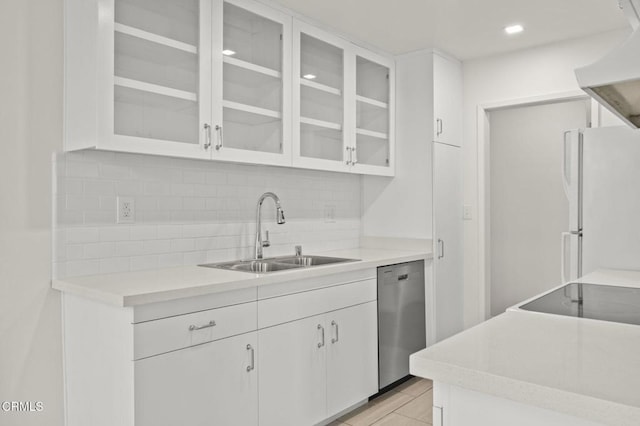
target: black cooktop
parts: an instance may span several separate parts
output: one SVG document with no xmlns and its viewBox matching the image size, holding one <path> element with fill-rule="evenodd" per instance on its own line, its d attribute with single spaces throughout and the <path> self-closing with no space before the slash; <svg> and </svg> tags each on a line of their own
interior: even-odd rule
<svg viewBox="0 0 640 426">
<path fill-rule="evenodd" d="M 640 288 L 623 287 L 581 283 L 570 283 L 520 307 L 524 310 L 567 316 L 586 318 L 614 322 L 640 325 Z"/>
</svg>

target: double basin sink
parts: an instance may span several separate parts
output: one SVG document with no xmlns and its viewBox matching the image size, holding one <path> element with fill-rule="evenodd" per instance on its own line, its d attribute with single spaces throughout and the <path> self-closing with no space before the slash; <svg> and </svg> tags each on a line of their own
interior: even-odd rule
<svg viewBox="0 0 640 426">
<path fill-rule="evenodd" d="M 299 256 L 286 256 L 252 260 L 244 260 L 227 262 L 204 264 L 199 266 L 221 269 L 223 269 L 254 273 L 267 273 L 293 269 L 306 268 L 341 263 L 358 261 L 360 259 L 341 258 L 335 257 L 308 255 L 301 255 Z"/>
</svg>

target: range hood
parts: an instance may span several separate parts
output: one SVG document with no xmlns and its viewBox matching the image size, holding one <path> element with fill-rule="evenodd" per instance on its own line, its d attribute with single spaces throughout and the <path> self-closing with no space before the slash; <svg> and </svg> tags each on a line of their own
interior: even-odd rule
<svg viewBox="0 0 640 426">
<path fill-rule="evenodd" d="M 578 83 L 582 89 L 604 106 L 619 117 L 633 128 L 640 128 L 640 0 L 619 0 L 619 4 L 630 21 L 633 32 L 629 38 L 619 46 L 595 63 L 575 70 Z"/>
</svg>

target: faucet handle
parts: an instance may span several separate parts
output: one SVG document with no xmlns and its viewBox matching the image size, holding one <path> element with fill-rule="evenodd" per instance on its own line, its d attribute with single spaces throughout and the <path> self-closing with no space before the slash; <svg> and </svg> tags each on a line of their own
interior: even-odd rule
<svg viewBox="0 0 640 426">
<path fill-rule="evenodd" d="M 265 238 L 262 242 L 262 247 L 270 247 L 269 234 L 269 230 L 265 231 Z"/>
<path fill-rule="evenodd" d="M 296 245 L 295 248 L 295 255 L 298 256 L 302 256 L 302 245 Z"/>
</svg>

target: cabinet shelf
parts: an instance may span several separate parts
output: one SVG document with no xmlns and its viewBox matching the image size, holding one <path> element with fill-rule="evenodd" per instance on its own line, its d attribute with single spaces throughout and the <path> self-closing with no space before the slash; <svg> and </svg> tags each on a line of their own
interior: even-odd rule
<svg viewBox="0 0 640 426">
<path fill-rule="evenodd" d="M 357 94 L 356 99 L 357 101 L 361 102 L 381 108 L 388 108 L 388 103 L 383 102 L 370 98 L 365 97 Z"/>
<path fill-rule="evenodd" d="M 232 65 L 248 70 L 252 71 L 272 77 L 280 79 L 282 76 L 281 72 L 245 61 L 227 56 L 223 56 L 223 62 Z"/>
<path fill-rule="evenodd" d="M 319 83 L 315 82 L 303 78 L 299 80 L 302 86 L 306 86 L 312 88 L 338 96 L 342 96 L 342 91 L 339 89 Z"/>
<path fill-rule="evenodd" d="M 370 137 L 380 139 L 384 139 L 384 140 L 388 139 L 388 134 L 380 132 L 373 131 L 359 128 L 356 129 L 356 134 Z"/>
<path fill-rule="evenodd" d="M 149 41 L 162 45 L 194 54 L 198 54 L 198 49 L 196 46 L 185 43 L 136 28 L 126 25 L 118 23 L 114 23 L 114 29 L 116 32 L 128 35 Z"/>
<path fill-rule="evenodd" d="M 114 79 L 114 85 L 143 91 L 186 100 L 196 102 L 197 100 L 197 95 L 196 93 L 184 91 L 167 87 L 131 79 L 116 76 Z"/>
<path fill-rule="evenodd" d="M 280 112 L 248 105 L 230 101 L 224 99 L 223 103 L 223 107 L 227 109 L 242 112 L 248 114 L 242 114 L 243 117 L 251 117 L 251 120 L 248 120 L 247 124 L 263 124 L 283 119 Z M 237 122 L 243 122 L 246 120 L 237 120 Z M 235 121 L 236 119 L 230 121 Z"/>
<path fill-rule="evenodd" d="M 300 117 L 300 123 L 311 125 L 318 127 L 335 130 L 340 131 L 342 130 L 342 125 L 336 123 L 305 117 Z"/>
</svg>

